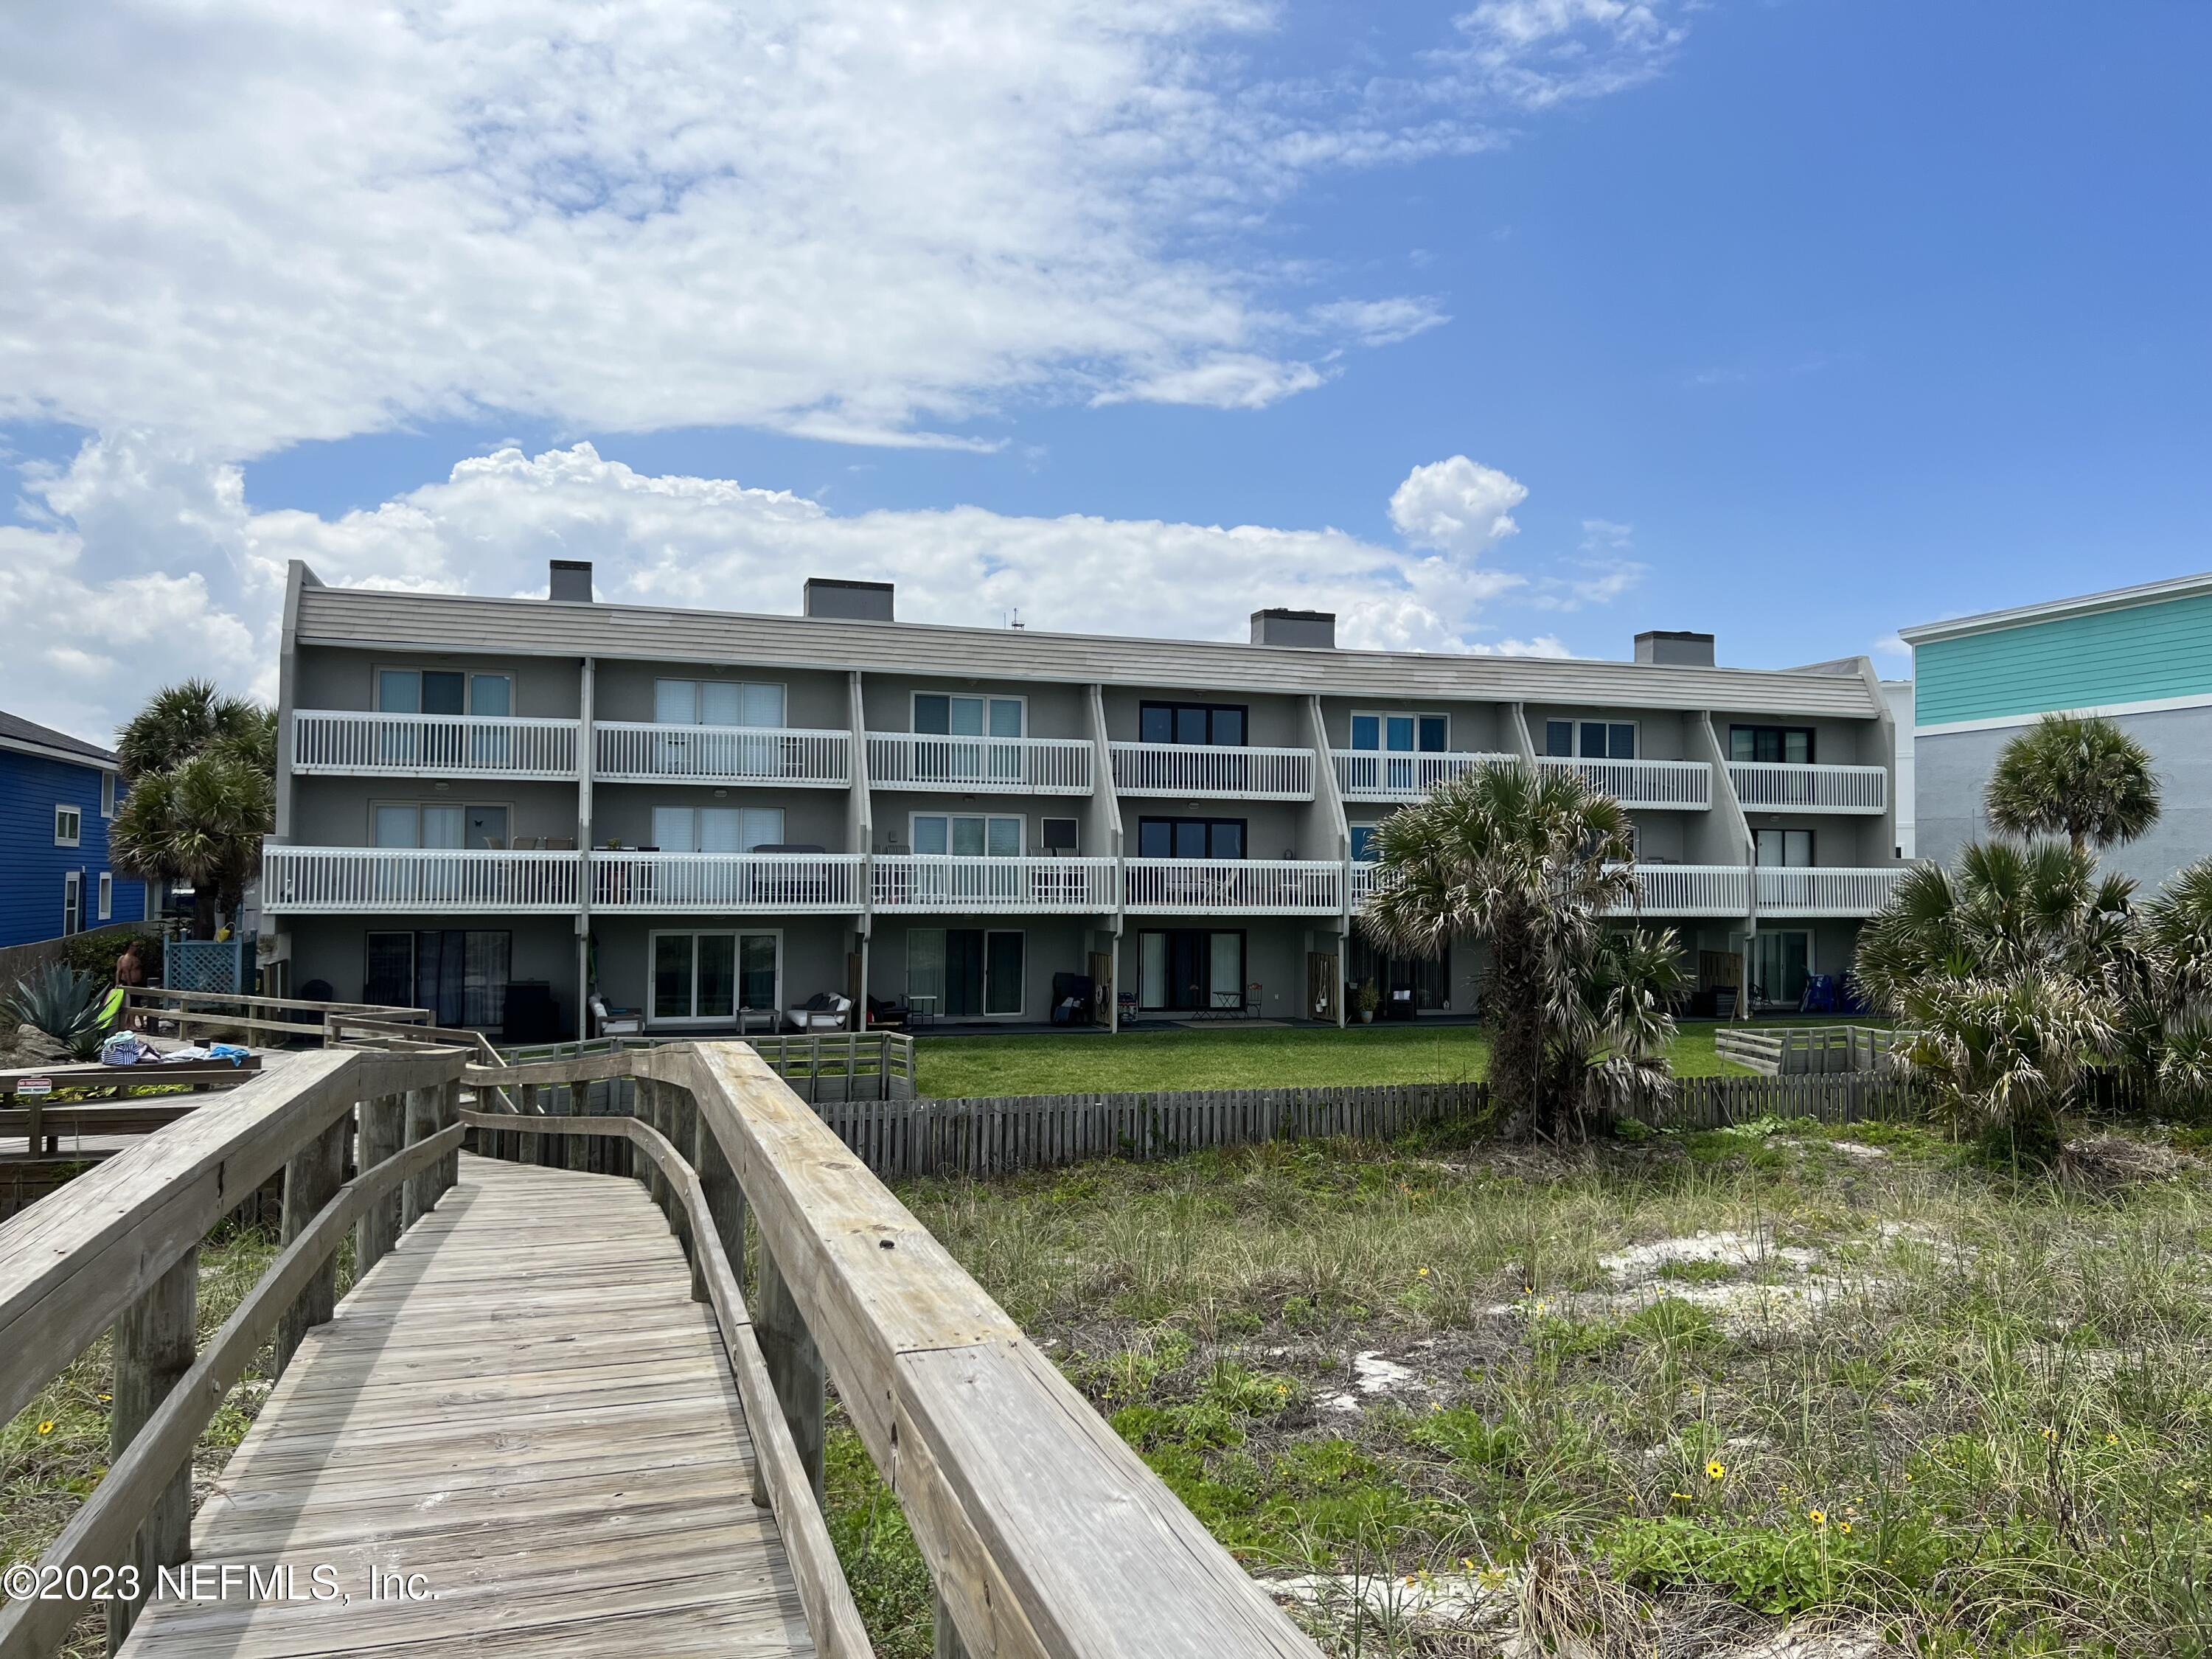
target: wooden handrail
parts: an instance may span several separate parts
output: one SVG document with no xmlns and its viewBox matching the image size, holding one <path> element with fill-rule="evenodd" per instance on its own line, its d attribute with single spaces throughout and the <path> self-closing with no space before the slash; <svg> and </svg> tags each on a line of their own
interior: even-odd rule
<svg viewBox="0 0 2212 1659">
<path fill-rule="evenodd" d="M 282 1319 L 337 1251 L 344 1235 L 380 1197 L 459 1150 L 465 1132 L 458 1122 L 411 1146 L 348 1182 L 285 1248 L 216 1333 L 210 1345 L 167 1394 L 41 1559 L 40 1567 L 94 1566 L 129 1561 L 134 1535 L 146 1516 L 191 1455 L 208 1421 Z M 0 1612 L 0 1656 L 44 1654 L 62 1643 L 91 1599 L 72 1600 L 65 1595 L 15 1600 Z"/>
<path fill-rule="evenodd" d="M 550 1116 L 524 1119 L 464 1109 L 460 1124 L 482 1130 L 622 1139 L 645 1152 L 678 1199 L 689 1220 L 694 1264 L 714 1314 L 753 1440 L 755 1453 L 817 1649 L 827 1659 L 871 1659 L 872 1649 L 842 1571 L 811 1480 L 777 1399 L 743 1294 L 699 1176 L 677 1147 L 652 1127 L 629 1116 Z"/>
<path fill-rule="evenodd" d="M 217 992 L 198 991 L 164 987 L 130 987 L 133 998 L 221 1002 L 228 1005 L 290 1009 L 318 1014 L 348 1013 L 403 1021 L 412 1018 L 422 1024 L 434 1024 L 434 1017 L 430 1010 L 360 1003 L 327 1002 Z"/>
</svg>

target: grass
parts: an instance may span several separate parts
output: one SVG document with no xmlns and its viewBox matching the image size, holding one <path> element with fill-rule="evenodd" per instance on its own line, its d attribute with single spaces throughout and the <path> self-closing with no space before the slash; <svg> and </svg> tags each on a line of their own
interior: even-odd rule
<svg viewBox="0 0 2212 1659">
<path fill-rule="evenodd" d="M 1480 1027 L 1419 1023 L 1334 1028 L 1299 1026 L 1232 1029 L 921 1038 L 915 1048 L 921 1092 L 934 1097 L 1192 1088 L 1252 1088 L 1457 1081 L 1482 1078 L 1486 1071 L 1489 1044 Z M 1682 1026 L 1668 1056 L 1677 1076 L 1749 1075 L 1714 1053 L 1715 1023 L 1703 1022 Z M 1761 1026 L 1838 1023 L 1833 1019 L 1759 1021 Z"/>
<path fill-rule="evenodd" d="M 2116 1192 L 2015 1181 L 1918 1130 L 1893 1123 L 1827 1132 L 1807 1122 L 1656 1140 L 1575 1158 L 1432 1139 L 1395 1146 L 1263 1145 L 1154 1164 L 1105 1164 L 991 1182 L 911 1182 L 900 1194 L 1221 1540 L 1255 1569 L 1465 1581 L 1528 1629 L 1605 1632 L 1612 1652 L 1685 1651 L 1782 1617 L 1856 1620 L 1925 1656 L 2212 1653 L 2212 1182 L 2196 1170 Z M 854 1441 L 832 1437 L 836 1530 L 884 1655 L 928 1653 L 927 1577 Z M 1364 1656 L 1493 1653 L 1506 1632 L 1421 1628 L 1345 1597 L 1307 1613 L 1331 1652 Z M 1361 1392 L 1360 1355 L 1405 1366 L 1408 1378 Z M 1600 1258 L 1629 1246 L 1696 1238 L 1617 1272 Z"/>
</svg>

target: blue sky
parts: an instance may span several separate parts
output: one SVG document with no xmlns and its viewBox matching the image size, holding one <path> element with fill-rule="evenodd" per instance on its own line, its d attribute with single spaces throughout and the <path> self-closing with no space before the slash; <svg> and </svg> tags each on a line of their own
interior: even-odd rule
<svg viewBox="0 0 2212 1659">
<path fill-rule="evenodd" d="M 550 8 L 541 64 L 519 72 L 463 40 L 372 40 L 334 16 L 240 55 L 228 5 L 135 58 L 61 21 L 12 23 L 19 100 L 100 135 L 89 156 L 41 139 L 17 163 L 22 279 L 0 298 L 0 434 L 21 481 L 0 535 L 0 705 L 97 736 L 158 680 L 192 665 L 267 690 L 275 573 L 297 556 L 336 579 L 523 592 L 550 556 L 595 556 L 612 596 L 789 611 L 806 573 L 894 576 L 906 615 L 1228 635 L 1261 604 L 1327 604 L 1363 643 L 1621 656 L 1641 627 L 1711 629 L 1723 662 L 1753 667 L 1875 650 L 1901 624 L 2207 568 L 2208 117 L 2196 83 L 2212 50 L 2212 7 L 2160 0 L 2099 8 L 1826 0 L 1480 0 L 1472 7 L 1132 3 L 1099 0 L 1064 27 L 989 5 L 916 11 L 927 38 L 848 61 L 829 3 L 744 8 L 752 35 L 683 38 L 689 8 L 625 13 L 582 71 Z M 147 93 L 165 62 L 205 53 L 204 97 Z M 78 605 L 105 620 L 64 639 L 42 620 Z"/>
</svg>

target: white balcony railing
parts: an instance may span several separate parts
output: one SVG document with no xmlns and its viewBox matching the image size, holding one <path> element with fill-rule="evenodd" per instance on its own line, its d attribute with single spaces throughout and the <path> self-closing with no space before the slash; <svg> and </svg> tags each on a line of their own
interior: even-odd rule
<svg viewBox="0 0 2212 1659">
<path fill-rule="evenodd" d="M 1699 916 L 1740 918 L 1749 913 L 1750 872 L 1743 866 L 1716 866 L 1642 863 L 1636 867 L 1643 915 L 1656 917 Z M 1626 906 L 1613 914 L 1633 914 Z"/>
<path fill-rule="evenodd" d="M 298 709 L 293 719 L 293 769 L 296 774 L 568 780 L 578 776 L 577 720 L 433 715 Z"/>
<path fill-rule="evenodd" d="M 872 907 L 878 910 L 1046 914 L 1060 913 L 1110 914 L 1116 908 L 1115 861 L 1111 859 L 878 854 L 872 864 Z"/>
<path fill-rule="evenodd" d="M 1160 913 L 1273 915 L 1337 915 L 1341 911 L 1345 866 L 1331 861 L 1131 859 L 1125 860 L 1125 908 L 1131 913 Z"/>
<path fill-rule="evenodd" d="M 261 906 L 272 915 L 368 913 L 567 913 L 577 909 L 580 857 L 576 852 L 376 848 L 273 846 L 264 848 L 261 881 Z"/>
<path fill-rule="evenodd" d="M 1358 800 L 1418 802 L 1437 785 L 1486 765 L 1515 765 L 1516 757 L 1505 754 L 1463 751 L 1411 753 L 1400 751 L 1334 750 L 1332 758 L 1340 790 L 1346 798 Z"/>
<path fill-rule="evenodd" d="M 872 732 L 866 735 L 870 787 L 890 790 L 989 790 L 1041 793 L 1089 794 L 1093 791 L 1094 746 L 1089 740 Z"/>
<path fill-rule="evenodd" d="M 1757 869 L 1758 907 L 1760 916 L 1815 916 L 1866 917 L 1886 906 L 1908 866 L 1872 867 L 1789 867 L 1763 866 Z"/>
<path fill-rule="evenodd" d="M 851 735 L 844 731 L 620 722 L 595 723 L 595 777 L 607 781 L 686 781 L 709 784 L 775 784 L 790 787 L 841 787 L 851 782 Z"/>
<path fill-rule="evenodd" d="M 1111 744 L 1115 788 L 1122 794 L 1256 799 L 1312 799 L 1314 795 L 1314 753 L 1311 750 L 1119 742 Z"/>
<path fill-rule="evenodd" d="M 1741 806 L 1748 811 L 1784 811 L 1809 813 L 1881 813 L 1887 807 L 1887 769 L 1874 766 L 1730 761 L 1728 770 Z"/>
<path fill-rule="evenodd" d="M 1705 810 L 1710 808 L 1711 795 L 1711 768 L 1704 762 L 1645 760 L 1611 760 L 1540 756 L 1539 765 L 1580 771 L 1594 786 L 1627 807 L 1653 809 Z"/>
<path fill-rule="evenodd" d="M 592 903 L 594 910 L 676 914 L 766 913 L 850 913 L 860 910 L 862 858 L 855 854 L 700 854 L 601 850 L 591 854 Z"/>
</svg>

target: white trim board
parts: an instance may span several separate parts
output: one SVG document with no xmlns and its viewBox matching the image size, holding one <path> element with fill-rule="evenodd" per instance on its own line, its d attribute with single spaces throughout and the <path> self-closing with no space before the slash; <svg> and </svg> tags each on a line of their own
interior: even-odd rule
<svg viewBox="0 0 2212 1659">
<path fill-rule="evenodd" d="M 1917 726 L 1912 728 L 1914 738 L 2032 726 L 2049 713 L 2114 717 L 2212 707 L 2212 693 L 2197 693 L 2186 696 L 2105 705 L 2069 706 L 1972 720 Z"/>
</svg>

